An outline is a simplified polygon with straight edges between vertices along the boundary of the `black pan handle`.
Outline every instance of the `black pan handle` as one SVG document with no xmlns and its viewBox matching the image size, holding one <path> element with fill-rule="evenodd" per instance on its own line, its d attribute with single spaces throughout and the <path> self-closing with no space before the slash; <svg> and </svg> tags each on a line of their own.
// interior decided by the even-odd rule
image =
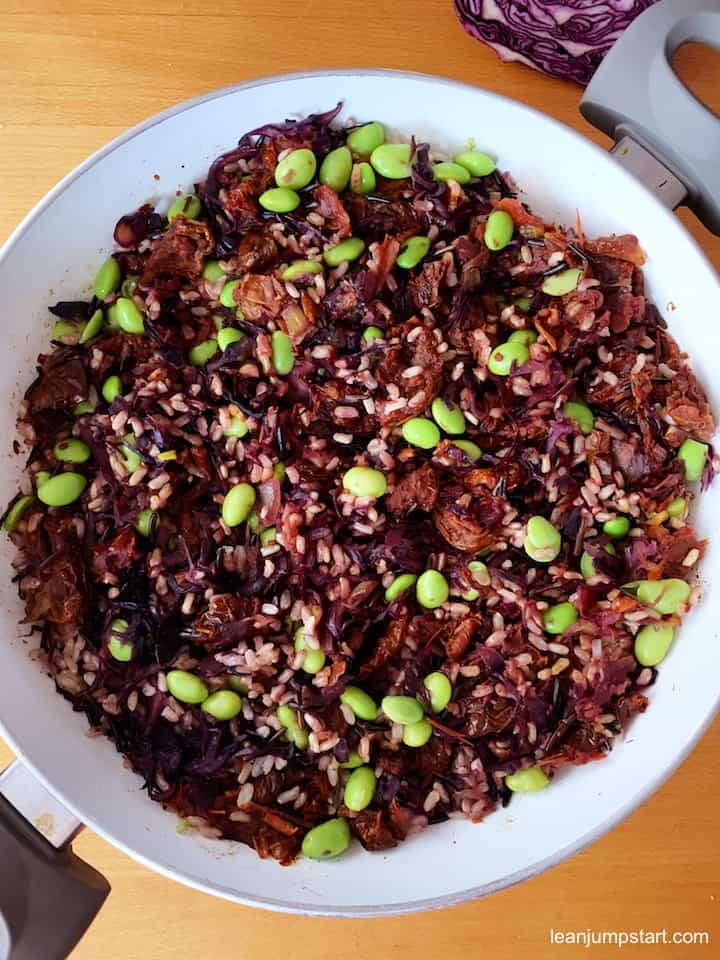
<svg viewBox="0 0 720 960">
<path fill-rule="evenodd" d="M 64 960 L 80 939 L 98 912 L 111 887 L 103 876 L 73 853 L 69 843 L 81 826 L 39 782 L 21 762 L 16 761 L 0 775 L 0 959 L 5 960 Z"/>
</svg>

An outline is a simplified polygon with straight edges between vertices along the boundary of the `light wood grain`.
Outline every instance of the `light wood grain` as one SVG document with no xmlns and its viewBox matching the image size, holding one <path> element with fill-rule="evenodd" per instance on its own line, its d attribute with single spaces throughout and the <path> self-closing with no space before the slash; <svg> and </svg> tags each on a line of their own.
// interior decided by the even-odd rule
<svg viewBox="0 0 720 960">
<path fill-rule="evenodd" d="M 151 114 L 191 95 L 271 72 L 338 66 L 379 66 L 438 73 L 486 87 L 521 100 L 565 122 L 601 144 L 605 139 L 586 125 L 577 112 L 579 88 L 516 65 L 501 65 L 493 54 L 467 36 L 455 20 L 450 0 L 429 0 L 393 5 L 384 0 L 300 3 L 266 0 L 261 2 L 118 0 L 5 0 L 0 6 L 0 240 L 60 177 L 107 140 Z M 498 960 L 548 960 L 557 956 L 607 958 L 619 955 L 615 947 L 562 947 L 549 945 L 549 929 L 647 929 L 710 930 L 714 947 L 624 947 L 623 957 L 663 955 L 676 960 L 720 953 L 720 819 L 718 815 L 720 726 L 717 722 L 672 780 L 626 822 L 585 852 L 545 875 L 487 900 L 440 913 L 378 921 L 324 921 L 273 915 L 228 904 L 173 883 L 140 866 L 87 831 L 76 841 L 77 852 L 108 875 L 114 890 L 97 921 L 73 955 L 76 960 L 159 960 L 172 957 L 214 958 L 286 957 L 290 960 L 344 960 L 351 957 L 494 958 Z M 715 60 L 690 47 L 678 57 L 685 78 L 710 103 L 720 90 Z M 680 215 L 716 265 L 720 265 L 720 243 L 685 212 Z M 343 92 L 328 88 L 328 103 Z M 8 760 L 9 752 L 0 746 L 0 763 Z"/>
</svg>

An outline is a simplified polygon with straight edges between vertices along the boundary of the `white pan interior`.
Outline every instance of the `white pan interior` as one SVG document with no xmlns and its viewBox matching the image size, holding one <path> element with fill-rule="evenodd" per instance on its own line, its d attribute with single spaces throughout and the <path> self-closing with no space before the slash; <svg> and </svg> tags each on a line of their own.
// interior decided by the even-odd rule
<svg viewBox="0 0 720 960">
<path fill-rule="evenodd" d="M 720 392 L 711 373 L 720 351 L 720 298 L 715 274 L 678 221 L 604 153 L 568 129 L 510 100 L 456 83 L 417 75 L 331 72 L 321 75 L 287 77 L 234 88 L 165 113 L 115 142 L 68 177 L 32 213 L 10 241 L 0 261 L 4 348 L 0 356 L 1 436 L 0 500 L 4 503 L 13 495 L 21 463 L 11 452 L 16 409 L 23 389 L 32 379 L 36 354 L 48 343 L 48 303 L 85 294 L 97 266 L 111 249 L 115 219 L 142 203 L 193 185 L 216 155 L 232 146 L 244 131 L 268 121 L 328 108 L 342 97 L 345 117 L 382 120 L 392 129 L 456 149 L 472 136 L 525 186 L 527 198 L 545 217 L 573 223 L 577 206 L 588 234 L 635 231 L 648 253 L 646 273 L 652 295 L 720 412 Z M 0 670 L 4 679 L 0 716 L 6 736 L 61 799 L 98 832 L 140 860 L 179 879 L 225 897 L 278 909 L 341 914 L 378 914 L 437 906 L 486 893 L 535 873 L 581 847 L 622 818 L 668 776 L 711 719 L 718 702 L 720 592 L 710 584 L 710 571 L 720 563 L 720 483 L 715 484 L 694 513 L 699 530 L 712 540 L 703 567 L 704 600 L 688 620 L 663 666 L 647 713 L 633 721 L 628 737 L 606 760 L 562 773 L 544 793 L 520 797 L 479 825 L 455 821 L 431 828 L 390 853 L 369 855 L 358 847 L 335 863 L 302 861 L 290 869 L 259 859 L 245 847 L 176 834 L 175 818 L 150 801 L 109 742 L 85 737 L 85 718 L 75 714 L 31 661 L 17 621 L 22 614 L 10 576 L 8 541 L 0 537 Z"/>
</svg>

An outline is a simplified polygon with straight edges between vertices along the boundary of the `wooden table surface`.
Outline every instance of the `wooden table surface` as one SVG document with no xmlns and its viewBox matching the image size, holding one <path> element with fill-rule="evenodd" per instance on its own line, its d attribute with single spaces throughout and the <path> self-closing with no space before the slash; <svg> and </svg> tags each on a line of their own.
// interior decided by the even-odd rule
<svg viewBox="0 0 720 960">
<path fill-rule="evenodd" d="M 501 65 L 492 52 L 468 37 L 456 22 L 450 0 L 421 0 L 394 5 L 386 0 L 316 0 L 312 2 L 191 0 L 2 0 L 0 26 L 0 241 L 61 176 L 122 130 L 176 102 L 220 86 L 274 72 L 341 66 L 390 67 L 442 74 L 513 96 L 571 125 L 598 142 L 605 142 L 578 115 L 579 88 L 516 65 Z M 720 726 L 717 722 L 670 782 L 623 824 L 586 851 L 548 873 L 484 901 L 432 914 L 374 921 L 319 920 L 281 916 L 229 904 L 171 882 L 141 866 L 87 831 L 76 841 L 76 851 L 109 877 L 113 890 L 99 918 L 73 954 L 75 960 L 158 960 L 177 956 L 217 960 L 281 956 L 290 960 L 344 960 L 362 953 L 381 960 L 404 956 L 549 960 L 554 956 L 616 957 L 618 948 L 550 945 L 549 930 L 708 930 L 712 946 L 668 947 L 662 954 L 672 959 L 720 954 L 720 818 L 718 814 Z M 682 75 L 709 103 L 720 91 L 716 61 L 695 49 L 681 55 Z M 716 265 L 720 266 L 720 244 L 685 211 L 681 215 Z M 624 947 L 623 957 L 654 956 L 662 947 Z M 0 767 L 11 756 L 0 743 Z M 329 89 L 329 100 L 343 92 Z"/>
</svg>

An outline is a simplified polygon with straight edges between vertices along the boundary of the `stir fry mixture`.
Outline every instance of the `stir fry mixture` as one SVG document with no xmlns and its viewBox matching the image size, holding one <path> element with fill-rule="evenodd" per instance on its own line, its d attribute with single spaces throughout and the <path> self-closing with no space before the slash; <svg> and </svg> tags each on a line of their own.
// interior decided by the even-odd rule
<svg viewBox="0 0 720 960">
<path fill-rule="evenodd" d="M 547 223 L 518 198 L 512 180 L 472 144 L 451 160 L 424 143 L 388 142 L 380 122 L 341 128 L 331 112 L 256 129 L 213 163 L 205 180 L 162 213 L 147 205 L 120 218 L 115 228 L 116 251 L 98 270 L 92 299 L 57 303 L 52 340 L 20 410 L 18 432 L 31 450 L 20 493 L 5 515 L 27 622 L 41 635 L 36 656 L 62 695 L 123 753 L 154 799 L 179 813 L 181 828 L 239 841 L 278 861 L 340 855 L 355 838 L 368 850 L 386 850 L 429 823 L 460 816 L 478 821 L 514 794 L 548 788 L 558 768 L 603 758 L 633 715 L 645 710 L 657 670 L 698 592 L 690 580 L 704 548 L 687 517 L 692 498 L 718 467 L 709 445 L 715 426 L 706 396 L 643 288 L 643 251 L 633 235 L 587 238 L 581 228 Z"/>
</svg>

